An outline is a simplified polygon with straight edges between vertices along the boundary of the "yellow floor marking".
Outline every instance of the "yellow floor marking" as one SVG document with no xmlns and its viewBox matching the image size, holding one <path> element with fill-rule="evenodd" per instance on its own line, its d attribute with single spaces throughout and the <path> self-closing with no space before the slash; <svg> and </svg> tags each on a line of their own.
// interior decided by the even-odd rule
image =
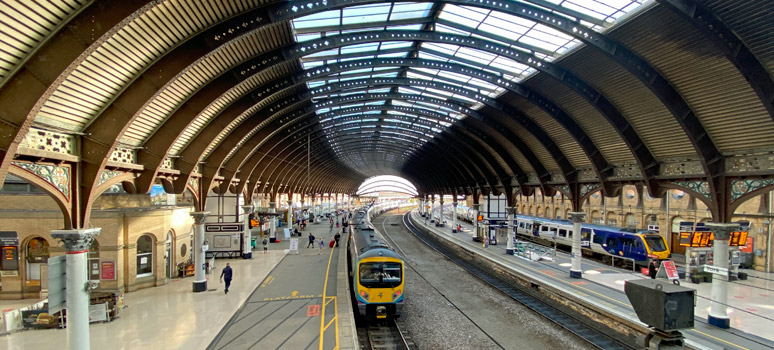
<svg viewBox="0 0 774 350">
<path fill-rule="evenodd" d="M 320 332 L 320 337 L 319 350 L 323 350 L 324 338 L 325 325 L 324 323 L 325 319 L 325 310 L 327 302 L 326 303 L 327 295 L 327 285 L 332 257 L 334 251 L 333 248 L 330 252 L 329 257 L 324 283 L 323 294 L 323 299 L 321 315 Z M 338 337 L 337 335 L 336 348 L 339 346 L 338 341 Z"/>
<path fill-rule="evenodd" d="M 263 283 L 262 282 L 261 287 L 265 287 L 269 285 L 274 279 L 274 277 L 270 275 L 268 276 L 267 276 Z"/>
<path fill-rule="evenodd" d="M 749 349 L 722 339 L 716 337 L 698 330 L 694 329 L 689 329 L 689 331 L 690 331 L 701 334 L 705 336 L 716 340 L 727 344 L 732 345 L 744 350 L 749 350 Z"/>
</svg>

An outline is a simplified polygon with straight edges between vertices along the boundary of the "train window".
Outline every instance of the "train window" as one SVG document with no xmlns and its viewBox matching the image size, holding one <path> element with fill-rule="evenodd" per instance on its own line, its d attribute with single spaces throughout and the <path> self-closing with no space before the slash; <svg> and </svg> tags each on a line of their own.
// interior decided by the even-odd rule
<svg viewBox="0 0 774 350">
<path fill-rule="evenodd" d="M 591 238 L 591 230 L 589 229 L 583 228 L 581 231 L 581 240 L 584 241 L 589 241 Z"/>
<path fill-rule="evenodd" d="M 612 237 L 608 237 L 606 241 L 606 246 L 607 244 L 608 249 L 613 248 L 617 248 L 618 243 L 617 242 L 616 238 Z"/>
<path fill-rule="evenodd" d="M 519 222 L 519 227 L 523 229 L 525 228 L 525 223 L 523 222 Z"/>
<path fill-rule="evenodd" d="M 567 235 L 567 230 L 563 229 L 562 229 L 560 230 L 559 231 L 559 237 L 566 237 Z"/>
<path fill-rule="evenodd" d="M 604 235 L 599 234 L 595 234 L 593 237 L 593 243 L 598 244 L 603 244 L 605 237 Z"/>
<path fill-rule="evenodd" d="M 401 264 L 396 262 L 386 262 L 382 263 L 361 263 L 359 269 L 359 281 L 362 286 L 372 288 L 382 288 L 398 286 L 402 282 L 401 268 Z"/>
<path fill-rule="evenodd" d="M 650 250 L 654 252 L 660 252 L 668 250 L 663 239 L 660 235 L 644 235 L 644 239 Z"/>
</svg>

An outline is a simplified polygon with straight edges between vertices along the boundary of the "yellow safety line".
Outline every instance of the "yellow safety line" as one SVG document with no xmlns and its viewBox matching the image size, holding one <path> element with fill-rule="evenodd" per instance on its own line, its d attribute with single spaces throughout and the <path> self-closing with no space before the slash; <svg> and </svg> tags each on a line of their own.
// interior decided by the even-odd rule
<svg viewBox="0 0 774 350">
<path fill-rule="evenodd" d="M 625 306 L 630 307 L 631 305 L 625 303 L 597 292 L 575 285 L 570 282 L 565 281 L 557 277 L 552 276 L 544 273 L 528 265 L 525 265 L 517 261 L 509 261 L 509 263 L 512 263 L 528 269 L 547 277 L 567 285 L 570 285 L 574 288 L 586 291 L 612 301 L 621 305 Z M 737 347 L 741 349 L 750 350 L 746 348 L 741 346 L 697 330 L 694 328 L 689 330 L 706 336 L 714 339 Z M 453 236 L 449 237 L 455 240 L 461 242 L 460 240 Z M 445 233 L 441 231 L 441 233 L 445 235 Z"/>
<path fill-rule="evenodd" d="M 730 345 L 735 346 L 741 349 L 748 350 L 750 350 L 749 349 L 722 339 L 716 337 L 698 330 L 694 329 L 689 329 L 689 331 L 695 332 L 711 338 Z"/>
<path fill-rule="evenodd" d="M 334 251 L 332 248 L 330 253 L 324 282 L 323 297 L 322 309 L 321 314 L 320 333 L 320 337 L 319 350 L 323 350 L 324 337 L 324 333 L 325 329 L 324 326 L 325 314 L 325 310 L 327 295 L 326 297 L 327 289 L 327 285 L 332 257 Z M 338 348 L 338 343 L 337 346 Z"/>
</svg>

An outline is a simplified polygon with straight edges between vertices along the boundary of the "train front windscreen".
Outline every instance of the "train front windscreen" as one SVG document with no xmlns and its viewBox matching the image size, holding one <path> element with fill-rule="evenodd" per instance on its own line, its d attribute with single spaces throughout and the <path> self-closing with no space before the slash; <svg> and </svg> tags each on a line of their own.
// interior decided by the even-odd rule
<svg viewBox="0 0 774 350">
<path fill-rule="evenodd" d="M 656 252 L 662 252 L 667 250 L 666 244 L 663 239 L 660 235 L 645 235 L 643 237 L 650 248 L 651 251 Z"/>
<path fill-rule="evenodd" d="M 393 288 L 400 285 L 402 281 L 401 264 L 396 262 L 368 262 L 360 264 L 359 273 L 359 281 L 361 285 L 367 288 Z"/>
</svg>

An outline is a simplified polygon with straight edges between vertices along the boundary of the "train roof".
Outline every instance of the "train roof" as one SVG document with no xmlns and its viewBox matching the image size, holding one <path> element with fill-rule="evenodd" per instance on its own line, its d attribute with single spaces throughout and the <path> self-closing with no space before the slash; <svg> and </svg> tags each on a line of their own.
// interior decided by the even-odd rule
<svg viewBox="0 0 774 350">
<path fill-rule="evenodd" d="M 615 230 L 630 233 L 648 233 L 648 229 L 639 229 L 625 228 L 613 226 L 609 226 L 597 224 L 586 223 L 582 223 L 582 228 L 589 228 L 597 230 Z M 554 219 L 525 215 L 517 214 L 517 217 L 522 217 L 531 219 L 546 223 L 561 224 L 572 225 L 571 221 L 563 219 Z"/>
</svg>

